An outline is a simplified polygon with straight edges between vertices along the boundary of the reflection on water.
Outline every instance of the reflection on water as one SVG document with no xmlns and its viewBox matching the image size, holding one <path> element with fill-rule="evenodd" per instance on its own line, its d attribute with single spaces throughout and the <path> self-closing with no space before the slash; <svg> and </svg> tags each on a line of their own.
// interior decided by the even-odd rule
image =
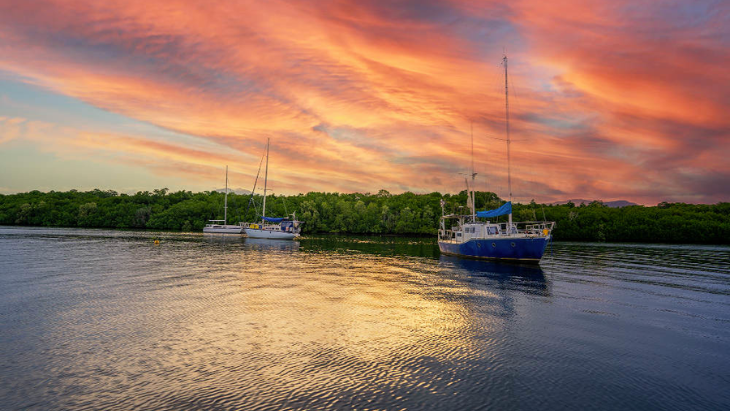
<svg viewBox="0 0 730 411">
<path fill-rule="evenodd" d="M 244 238 L 242 235 L 229 234 L 215 233 L 204 233 L 202 237 L 204 241 L 208 243 L 213 244 L 219 243 L 220 244 L 239 243 L 243 242 Z"/>
<path fill-rule="evenodd" d="M 355 253 L 361 253 L 382 256 L 413 256 L 438 258 L 439 254 L 438 247 L 435 247 L 435 241 L 431 238 L 411 238 L 387 236 L 380 237 L 370 236 L 351 236 L 321 235 L 319 236 L 309 236 L 300 238 L 304 247 L 310 251 L 322 251 L 344 253 L 350 254 Z"/>
<path fill-rule="evenodd" d="M 462 269 L 470 276 L 469 281 L 478 283 L 482 285 L 508 289 L 528 293 L 549 296 L 548 283 L 542 269 L 539 265 L 506 263 L 483 260 L 459 258 L 453 256 L 441 255 L 440 260 L 441 265 L 447 269 Z"/>
<path fill-rule="evenodd" d="M 322 236 L 289 241 L 125 231 L 0 228 L 0 380 L 0 408 L 77 409 L 185 409 L 189 408 L 286 409 L 718 409 L 730 405 L 728 394 L 730 283 L 728 248 L 580 245 L 556 244 L 555 254 L 540 266 L 526 266 L 440 256 L 432 239 L 346 237 Z M 163 239 L 157 247 L 151 240 L 156 236 Z"/>
<path fill-rule="evenodd" d="M 263 252 L 270 251 L 293 252 L 298 251 L 300 246 L 299 241 L 293 240 L 277 240 L 267 239 L 249 238 L 245 238 L 245 246 L 249 249 Z"/>
</svg>

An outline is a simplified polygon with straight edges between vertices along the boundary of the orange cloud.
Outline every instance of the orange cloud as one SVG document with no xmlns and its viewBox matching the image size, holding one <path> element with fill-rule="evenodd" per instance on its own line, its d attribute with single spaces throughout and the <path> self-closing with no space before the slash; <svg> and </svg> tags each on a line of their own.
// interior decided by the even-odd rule
<svg viewBox="0 0 730 411">
<path fill-rule="evenodd" d="M 727 198 L 716 183 L 727 176 L 729 87 L 727 12 L 709 5 L 682 5 L 678 11 L 651 2 L 553 1 L 524 0 L 505 4 L 489 1 L 390 3 L 287 1 L 216 3 L 193 1 L 130 1 L 123 4 L 52 0 L 28 3 L 0 0 L 0 68 L 44 89 L 72 97 L 108 111 L 220 145 L 226 154 L 203 151 L 184 142 L 158 141 L 151 137 L 121 135 L 113 130 L 75 130 L 55 149 L 93 160 L 92 152 L 116 153 L 117 160 L 218 182 L 220 162 L 231 163 L 251 179 L 267 138 L 272 138 L 272 163 L 278 164 L 274 176 L 281 192 L 322 191 L 461 191 L 461 172 L 470 168 L 470 126 L 474 126 L 476 167 L 490 188 L 505 196 L 504 104 L 500 63 L 502 45 L 506 44 L 510 57 L 514 183 L 518 199 L 550 201 L 590 196 L 607 200 L 621 198 L 650 204 L 663 200 L 712 202 Z M 16 126 L 3 119 L 0 142 L 17 135 Z"/>
</svg>

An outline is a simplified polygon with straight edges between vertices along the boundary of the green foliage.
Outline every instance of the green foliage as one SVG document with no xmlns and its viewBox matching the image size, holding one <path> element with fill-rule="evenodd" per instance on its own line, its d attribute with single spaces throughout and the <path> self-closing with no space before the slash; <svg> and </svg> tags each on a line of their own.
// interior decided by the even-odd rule
<svg viewBox="0 0 730 411">
<path fill-rule="evenodd" d="M 730 203 L 720 203 L 713 205 L 674 203 L 661 203 L 656 207 L 632 206 L 611 209 L 600 202 L 594 202 L 589 205 L 576 206 L 571 203 L 563 205 L 515 205 L 514 210 L 516 215 L 526 208 L 533 208 L 538 218 L 542 220 L 543 212 L 547 221 L 556 221 L 556 227 L 554 231 L 554 239 L 558 241 L 586 241 L 714 244 L 730 244 Z"/>
<path fill-rule="evenodd" d="M 167 230 L 201 231 L 209 219 L 223 219 L 224 194 L 217 192 L 193 193 L 189 191 L 170 192 L 165 188 L 128 195 L 106 190 L 55 192 L 43 193 L 36 191 L 11 195 L 0 195 L 0 225 L 13 225 L 115 228 L 145 228 Z M 585 241 L 730 244 L 730 202 L 712 205 L 698 205 L 664 202 L 654 207 L 634 206 L 612 209 L 599 202 L 577 206 L 572 203 L 561 205 L 541 205 L 533 201 L 528 204 L 514 204 L 514 221 L 541 220 L 556 221 L 554 240 Z M 363 193 L 348 194 L 313 192 L 291 196 L 267 196 L 267 216 L 284 216 L 295 211 L 298 219 L 305 221 L 304 233 L 397 234 L 435 235 L 441 213 L 440 200 L 445 200 L 445 213 L 467 213 L 467 193 L 463 191 L 457 194 L 416 194 L 408 192 L 396 195 L 381 189 L 377 194 Z M 228 194 L 228 223 L 259 221 L 261 215 L 262 196 Z M 494 193 L 477 192 L 475 198 L 477 209 L 493 209 L 504 203 Z"/>
</svg>

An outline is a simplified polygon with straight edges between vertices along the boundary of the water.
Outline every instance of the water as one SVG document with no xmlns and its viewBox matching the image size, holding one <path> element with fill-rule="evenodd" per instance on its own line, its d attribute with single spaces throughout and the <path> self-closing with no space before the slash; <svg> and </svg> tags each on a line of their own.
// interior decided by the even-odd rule
<svg viewBox="0 0 730 411">
<path fill-rule="evenodd" d="M 508 265 L 440 256 L 433 239 L 389 239 L 354 237 L 322 237 L 283 242 L 185 234 L 121 231 L 0 227 L 0 409 L 480 409 L 663 409 L 729 409 L 730 403 L 730 247 L 556 243 L 540 267 Z M 153 245 L 153 236 L 161 236 L 161 245 Z"/>
</svg>

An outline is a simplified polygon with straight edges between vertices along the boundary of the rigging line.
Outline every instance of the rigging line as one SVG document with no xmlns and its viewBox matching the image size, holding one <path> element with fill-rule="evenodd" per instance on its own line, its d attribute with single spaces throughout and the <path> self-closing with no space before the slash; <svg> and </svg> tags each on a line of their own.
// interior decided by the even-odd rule
<svg viewBox="0 0 730 411">
<path fill-rule="evenodd" d="M 544 207 L 542 203 L 540 203 L 541 208 L 543 213 L 543 222 L 544 222 L 548 221 L 546 220 L 546 216 L 544 211 Z"/>
<path fill-rule="evenodd" d="M 470 196 L 471 198 L 472 220 L 476 221 L 476 213 L 475 184 L 476 186 L 475 178 L 477 174 L 474 168 L 474 145 L 473 124 L 472 120 L 470 130 L 471 128 L 471 179 L 472 177 L 471 194 Z"/>
<path fill-rule="evenodd" d="M 472 177 L 474 177 L 474 145 L 473 126 L 473 120 L 471 123 L 471 167 Z"/>
<path fill-rule="evenodd" d="M 284 205 L 285 211 L 285 215 L 288 216 L 289 216 L 289 215 L 286 204 L 285 198 L 286 197 L 282 195 L 282 196 L 279 197 L 281 198 Z"/>
<path fill-rule="evenodd" d="M 501 64 L 495 65 L 493 63 L 489 63 L 490 67 L 492 68 L 491 75 L 489 83 L 489 88 L 488 92 L 492 95 L 498 96 L 502 94 L 503 90 L 502 86 L 500 83 L 502 79 Z"/>
<path fill-rule="evenodd" d="M 232 204 L 233 202 L 233 207 L 226 207 L 229 208 L 233 208 L 235 209 L 238 216 L 239 222 L 241 219 L 240 208 L 237 206 L 235 190 L 231 190 L 227 193 L 231 196 Z M 230 185 L 229 184 L 228 174 L 226 174 L 226 186 Z"/>
<path fill-rule="evenodd" d="M 539 173 L 536 169 L 535 164 L 535 153 L 531 148 L 526 150 L 521 150 L 520 155 L 526 160 L 517 163 L 516 168 L 519 173 L 520 169 L 523 173 L 528 175 L 531 183 L 535 180 L 535 176 Z M 511 89 L 512 87 L 514 97 L 515 105 L 518 111 L 522 113 L 528 113 L 528 109 L 522 104 L 521 91 L 519 94 L 516 86 L 514 83 L 514 76 L 509 78 Z M 531 133 L 529 127 L 531 122 L 528 120 L 524 121 L 526 127 L 523 128 L 526 132 L 524 137 L 520 139 L 514 139 L 511 141 L 535 141 L 533 133 Z M 523 194 L 528 191 L 534 194 L 534 190 L 531 189 L 526 191 L 522 190 Z M 523 177 L 522 182 L 524 188 L 526 180 Z M 528 197 L 522 197 L 525 201 Z"/>
<path fill-rule="evenodd" d="M 489 99 L 504 95 L 503 63 L 496 64 L 490 63 L 486 64 L 489 67 L 488 74 L 489 80 L 484 90 Z M 492 145 L 488 143 L 491 140 L 506 141 L 506 139 L 497 136 L 505 135 L 503 129 L 499 131 L 496 130 L 497 124 L 497 118 L 491 114 L 496 113 L 496 108 L 489 107 L 482 113 L 484 122 L 486 120 L 486 130 L 482 131 L 488 154 L 496 151 Z M 484 184 L 489 189 L 488 191 L 495 193 L 504 191 L 504 184 L 500 179 L 490 178 L 495 176 L 484 170 L 486 180 L 490 180 Z M 502 161 L 501 159 L 496 161 Z"/>
<path fill-rule="evenodd" d="M 513 142 L 525 142 L 530 140 L 525 138 L 520 139 L 510 138 L 510 141 Z M 506 141 L 506 139 L 505 139 L 499 139 L 497 140 Z"/>
<path fill-rule="evenodd" d="M 259 213 L 258 214 L 258 209 L 255 199 L 252 199 L 252 203 L 253 203 L 256 215 L 257 217 Z"/>
<path fill-rule="evenodd" d="M 532 178 L 535 174 L 534 162 L 531 150 L 521 150 L 520 155 L 527 161 L 517 162 L 513 168 L 517 175 L 526 173 Z M 510 105 L 514 107 L 518 113 L 526 113 L 526 109 L 522 102 L 520 95 L 514 82 L 514 75 L 508 77 L 509 85 L 511 92 L 509 97 L 512 97 Z M 513 142 L 519 142 L 532 141 L 531 137 L 525 137 L 521 138 L 509 138 Z M 516 195 L 513 197 L 525 199 L 526 201 L 527 197 Z M 524 193 L 524 190 L 513 190 L 519 193 Z M 526 179 L 522 179 L 523 187 Z M 520 180 L 515 180 L 518 186 Z"/>
<path fill-rule="evenodd" d="M 235 209 L 238 216 L 239 222 L 240 220 L 240 211 L 238 207 L 237 208 L 236 195 L 235 191 L 232 190 L 230 194 L 233 205 L 233 207 L 229 207 L 229 208 L 233 208 Z"/>
<path fill-rule="evenodd" d="M 506 116 L 505 120 L 507 144 L 507 167 L 508 171 L 507 175 L 509 200 L 511 203 L 513 199 L 512 196 L 511 174 L 510 147 L 511 144 L 510 139 L 509 109 L 508 76 L 508 59 L 505 53 L 503 57 L 503 62 L 505 77 L 505 112 Z M 512 215 L 510 212 L 509 217 L 509 222 L 511 226 L 512 220 Z"/>
<path fill-rule="evenodd" d="M 514 72 L 512 76 L 507 76 L 505 80 L 509 83 L 509 87 L 511 90 L 510 97 L 512 97 L 512 108 L 519 112 L 521 109 L 521 105 L 517 96 L 516 90 L 514 84 Z M 513 168 L 511 163 L 511 161 L 509 166 L 515 171 L 515 174 L 519 174 L 520 167 L 517 163 Z M 514 190 L 510 188 L 510 197 L 512 202 L 517 196 L 513 195 Z M 510 137 L 510 143 L 515 140 Z M 521 191 L 517 190 L 518 194 Z M 511 174 L 510 177 L 511 180 Z"/>
<path fill-rule="evenodd" d="M 479 112 L 481 117 L 477 120 L 485 126 L 481 132 L 483 136 L 482 140 L 487 153 L 495 152 L 490 140 L 506 141 L 504 139 L 496 136 L 503 135 L 503 131 L 495 131 L 496 119 L 493 108 L 488 105 L 484 110 Z M 483 91 L 485 95 L 486 101 L 490 101 L 497 96 L 501 96 L 503 92 L 503 84 L 499 84 L 502 78 L 502 64 L 495 64 L 490 61 L 484 62 L 486 67 L 485 71 L 489 80 L 485 84 Z M 496 193 L 501 191 L 502 184 L 500 180 L 494 178 L 493 169 L 491 171 L 488 166 L 487 169 L 483 169 L 484 179 L 484 186 L 487 191 Z M 484 165 L 485 158 L 480 157 L 482 161 Z M 503 118 L 500 114 L 499 118 Z M 493 160 L 485 160 L 489 162 Z"/>
<path fill-rule="evenodd" d="M 257 181 L 259 177 L 265 154 L 263 154 L 261 159 L 259 167 L 257 173 L 253 188 L 250 195 L 249 200 L 246 211 L 246 215 L 248 215 L 248 212 L 250 208 L 251 203 L 253 202 L 253 198 L 255 193 L 257 182 Z M 258 212 L 255 203 L 254 204 L 255 210 L 258 215 Z"/>
</svg>

